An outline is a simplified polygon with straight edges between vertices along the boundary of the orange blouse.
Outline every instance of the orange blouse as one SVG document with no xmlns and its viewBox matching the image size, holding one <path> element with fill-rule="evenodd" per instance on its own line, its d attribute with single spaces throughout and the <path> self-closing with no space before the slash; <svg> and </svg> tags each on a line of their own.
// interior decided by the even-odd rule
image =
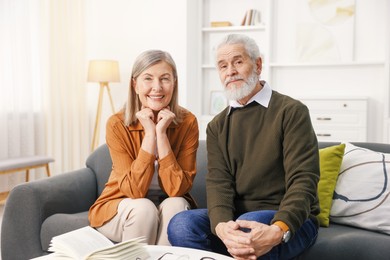
<svg viewBox="0 0 390 260">
<path fill-rule="evenodd" d="M 154 164 L 156 158 L 154 154 L 151 154 L 141 149 L 142 141 L 145 133 L 142 125 L 138 122 L 129 126 L 125 126 L 124 121 L 124 114 L 122 111 L 108 118 L 106 129 L 106 142 L 108 146 L 113 163 L 112 170 L 108 181 L 101 195 L 91 207 L 89 211 L 89 220 L 92 227 L 99 227 L 111 219 L 116 215 L 118 205 L 123 198 L 142 198 L 146 197 L 153 175 L 155 171 Z M 159 184 L 162 190 L 170 197 L 184 197 L 188 200 L 192 207 L 195 207 L 195 203 L 189 194 L 196 174 L 196 154 L 199 142 L 199 131 L 196 117 L 190 112 L 184 109 L 183 121 L 178 124 L 171 123 L 167 130 L 167 135 L 171 145 L 172 151 L 167 156 L 158 159 L 159 166 L 158 175 Z"/>
</svg>

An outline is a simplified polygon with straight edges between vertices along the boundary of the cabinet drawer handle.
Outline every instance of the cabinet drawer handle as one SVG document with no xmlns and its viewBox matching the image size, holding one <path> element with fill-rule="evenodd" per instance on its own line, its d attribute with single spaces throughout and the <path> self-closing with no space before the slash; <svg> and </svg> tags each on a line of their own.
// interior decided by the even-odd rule
<svg viewBox="0 0 390 260">
<path fill-rule="evenodd" d="M 329 137 L 332 135 L 330 134 L 317 134 L 317 136 L 322 137 Z"/>
<path fill-rule="evenodd" d="M 328 121 L 332 120 L 332 118 L 328 117 L 317 117 L 317 120 L 324 121 Z"/>
</svg>

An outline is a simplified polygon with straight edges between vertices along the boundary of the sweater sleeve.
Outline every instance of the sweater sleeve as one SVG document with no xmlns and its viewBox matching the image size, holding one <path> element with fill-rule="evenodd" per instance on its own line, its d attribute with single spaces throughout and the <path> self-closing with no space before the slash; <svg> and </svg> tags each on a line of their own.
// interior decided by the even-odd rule
<svg viewBox="0 0 390 260">
<path fill-rule="evenodd" d="M 218 131 L 216 120 L 209 123 L 207 129 L 207 145 L 208 167 L 208 172 L 206 176 L 206 181 L 207 201 L 209 218 L 210 218 L 211 231 L 216 235 L 215 229 L 218 223 L 233 220 L 235 209 L 234 201 L 235 197 L 234 189 L 235 191 L 235 182 L 234 177 L 229 169 L 225 159 L 226 151 L 223 151 L 221 147 L 226 147 L 226 140 L 222 140 L 220 133 Z"/>
<path fill-rule="evenodd" d="M 281 221 L 287 224 L 293 235 L 308 217 L 312 214 L 318 213 L 317 185 L 319 180 L 319 164 L 318 143 L 311 122 L 308 108 L 299 102 L 294 102 L 293 105 L 284 109 L 283 121 L 283 151 L 285 175 L 285 187 L 286 191 L 279 208 L 272 222 Z"/>
</svg>

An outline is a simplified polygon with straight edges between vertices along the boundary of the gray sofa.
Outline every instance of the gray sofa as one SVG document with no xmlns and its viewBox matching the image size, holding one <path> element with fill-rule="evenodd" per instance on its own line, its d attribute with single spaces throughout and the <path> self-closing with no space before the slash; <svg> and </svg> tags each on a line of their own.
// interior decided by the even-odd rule
<svg viewBox="0 0 390 260">
<path fill-rule="evenodd" d="M 1 234 L 1 251 L 3 260 L 9 260 L 14 259 L 19 260 L 28 259 L 46 254 L 50 240 L 54 236 L 88 225 L 87 212 L 89 208 L 101 192 L 109 176 L 112 162 L 106 145 L 102 145 L 90 155 L 86 162 L 85 168 L 44 179 L 18 185 L 11 191 L 5 206 Z M 372 259 L 379 260 L 390 259 L 390 236 L 352 227 L 331 223 L 329 228 L 321 228 L 315 245 L 297 259 L 335 260 L 340 259 L 367 260 Z M 205 175 L 207 171 L 206 149 L 205 142 L 201 141 L 198 151 L 197 162 L 198 173 L 191 193 L 196 199 L 201 207 L 206 207 L 205 180 Z M 354 143 L 354 144 L 385 153 L 390 153 L 390 145 L 386 144 L 366 143 Z M 320 143 L 320 148 L 336 144 L 338 143 Z"/>
</svg>

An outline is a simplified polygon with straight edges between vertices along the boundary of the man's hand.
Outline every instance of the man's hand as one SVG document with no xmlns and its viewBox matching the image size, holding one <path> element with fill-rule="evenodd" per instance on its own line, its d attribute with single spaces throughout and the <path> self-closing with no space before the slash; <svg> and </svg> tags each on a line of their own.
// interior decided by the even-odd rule
<svg viewBox="0 0 390 260">
<path fill-rule="evenodd" d="M 216 228 L 217 235 L 227 247 L 229 253 L 236 259 L 242 260 L 247 259 L 255 259 L 269 252 L 276 245 L 280 244 L 284 232 L 277 226 L 273 225 L 268 225 L 253 221 L 237 220 L 236 222 L 232 221 L 225 223 L 219 223 Z M 240 230 L 242 228 L 251 230 L 247 233 Z"/>
<path fill-rule="evenodd" d="M 257 259 L 254 248 L 250 246 L 251 242 L 251 234 L 243 232 L 239 229 L 240 227 L 238 223 L 233 221 L 223 222 L 219 223 L 216 227 L 216 231 L 217 235 L 223 242 L 227 248 L 228 252 L 236 259 L 244 260 L 245 259 L 253 259 L 253 260 Z"/>
<path fill-rule="evenodd" d="M 253 248 L 255 252 L 256 258 L 267 253 L 275 246 L 281 243 L 283 235 L 283 231 L 279 227 L 275 225 L 268 225 L 254 221 L 237 220 L 237 224 L 242 228 L 250 229 L 251 239 L 249 246 Z"/>
</svg>

